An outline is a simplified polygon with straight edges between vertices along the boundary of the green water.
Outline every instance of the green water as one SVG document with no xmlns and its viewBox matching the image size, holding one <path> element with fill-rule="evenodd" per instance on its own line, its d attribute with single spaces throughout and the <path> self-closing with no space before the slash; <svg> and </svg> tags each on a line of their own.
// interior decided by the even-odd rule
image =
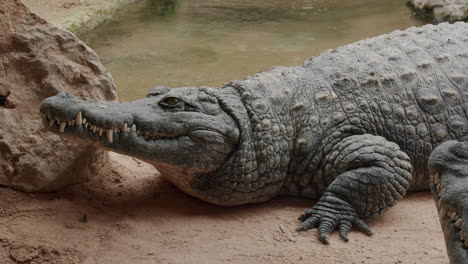
<svg viewBox="0 0 468 264">
<path fill-rule="evenodd" d="M 362 39 L 405 28 L 422 25 L 422 22 L 414 18 L 405 4 L 407 0 L 261 0 L 257 1 L 237 0 L 143 0 L 115 16 L 116 19 L 81 37 L 89 45 L 98 53 L 103 63 L 113 76 L 118 87 L 120 101 L 134 100 L 143 97 L 152 86 L 165 85 L 172 87 L 189 86 L 208 86 L 219 87 L 225 82 L 266 70 L 275 65 L 299 65 L 308 57 L 318 55 L 323 51 Z"/>
</svg>

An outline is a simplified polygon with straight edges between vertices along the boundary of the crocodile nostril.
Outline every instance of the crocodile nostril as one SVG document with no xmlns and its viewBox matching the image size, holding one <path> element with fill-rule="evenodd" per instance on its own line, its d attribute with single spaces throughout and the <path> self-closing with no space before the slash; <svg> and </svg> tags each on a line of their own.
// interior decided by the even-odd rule
<svg viewBox="0 0 468 264">
<path fill-rule="evenodd" d="M 67 92 L 61 92 L 57 94 L 58 97 L 65 98 L 73 98 L 75 97 L 71 94 Z"/>
</svg>

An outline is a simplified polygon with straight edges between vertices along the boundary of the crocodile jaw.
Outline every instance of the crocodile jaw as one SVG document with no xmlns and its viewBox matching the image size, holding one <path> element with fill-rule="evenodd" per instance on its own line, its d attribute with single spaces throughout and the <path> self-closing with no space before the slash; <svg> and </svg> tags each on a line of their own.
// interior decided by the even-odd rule
<svg viewBox="0 0 468 264">
<path fill-rule="evenodd" d="M 468 163 L 464 155 L 468 154 L 468 144 L 455 141 L 449 141 L 444 143 L 434 150 L 430 157 L 428 165 L 430 170 L 430 188 L 433 194 L 437 209 L 446 244 L 447 250 L 451 263 L 467 263 L 468 259 L 468 169 Z"/>
<path fill-rule="evenodd" d="M 447 247 L 448 254 L 451 260 L 451 263 L 465 263 L 468 259 L 468 223 L 465 221 L 468 213 L 468 208 L 461 203 L 447 203 L 444 192 L 449 192 L 447 187 L 448 183 L 440 179 L 440 176 L 437 172 L 431 175 L 436 180 L 430 183 L 430 187 L 435 200 L 440 222 L 444 235 Z"/>
<path fill-rule="evenodd" d="M 157 98 L 147 98 L 137 101 L 124 103 L 88 102 L 76 98 L 68 94 L 60 94 L 42 101 L 41 112 L 44 126 L 53 132 L 80 142 L 142 159 L 155 166 L 161 173 L 187 193 L 192 194 L 193 190 L 190 184 L 194 178 L 219 168 L 236 146 L 238 132 L 225 113 L 221 113 L 217 116 L 205 116 L 201 113 L 188 113 L 188 119 L 184 112 L 180 113 L 165 112 L 157 109 Z M 217 120 L 224 120 L 226 125 Z"/>
</svg>

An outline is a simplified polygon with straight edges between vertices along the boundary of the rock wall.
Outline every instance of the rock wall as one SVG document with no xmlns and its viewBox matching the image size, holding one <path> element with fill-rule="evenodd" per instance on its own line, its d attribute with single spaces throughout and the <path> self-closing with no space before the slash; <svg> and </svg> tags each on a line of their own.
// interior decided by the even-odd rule
<svg viewBox="0 0 468 264">
<path fill-rule="evenodd" d="M 73 143 L 43 130 L 38 108 L 42 100 L 61 91 L 68 91 L 84 99 L 116 100 L 116 89 L 111 76 L 106 72 L 95 53 L 72 34 L 49 24 L 44 20 L 31 12 L 20 0 L 0 0 L 0 184 L 25 191 L 54 191 L 70 184 L 80 182 L 90 177 L 106 162 L 106 153 Z"/>
<path fill-rule="evenodd" d="M 408 5 L 415 11 L 417 15 L 433 19 L 438 22 L 447 21 L 457 21 L 468 20 L 468 0 L 409 0 Z"/>
</svg>

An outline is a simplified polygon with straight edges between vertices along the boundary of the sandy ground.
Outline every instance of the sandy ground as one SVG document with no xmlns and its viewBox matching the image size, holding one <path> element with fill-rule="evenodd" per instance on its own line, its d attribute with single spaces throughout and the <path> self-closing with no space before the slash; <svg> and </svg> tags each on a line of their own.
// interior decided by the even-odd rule
<svg viewBox="0 0 468 264">
<path fill-rule="evenodd" d="M 0 189 L 0 263 L 201 263 L 427 263 L 448 263 L 434 204 L 429 193 L 412 193 L 384 215 L 369 222 L 375 233 L 371 238 L 357 232 L 350 233 L 350 242 L 346 243 L 333 234 L 330 246 L 321 245 L 316 238 L 316 230 L 300 233 L 293 231 L 298 224 L 296 219 L 301 212 L 312 205 L 312 201 L 290 198 L 279 198 L 263 204 L 227 208 L 210 205 L 185 195 L 165 180 L 149 165 L 128 157 L 112 154 L 113 163 L 108 173 L 96 176 L 92 181 L 80 186 L 75 186 L 56 194 L 25 194 L 4 188 Z"/>
<path fill-rule="evenodd" d="M 96 176 L 91 182 L 52 194 L 27 194 L 0 187 L 0 264 L 9 263 L 182 263 L 389 263 L 448 263 L 443 238 L 432 199 L 430 193 L 412 193 L 381 217 L 369 221 L 375 234 L 371 238 L 355 231 L 350 234 L 350 243 L 344 243 L 333 233 L 330 246 L 321 245 L 316 238 L 316 230 L 300 233 L 293 231 L 299 222 L 297 218 L 303 210 L 312 206 L 313 202 L 301 199 L 279 198 L 263 204 L 226 208 L 210 205 L 185 195 L 158 175 L 157 171 L 149 165 L 128 157 L 112 154 L 113 161 L 108 172 Z M 74 0 L 26 0 L 34 10 L 50 21 L 62 18 L 79 6 Z"/>
</svg>

